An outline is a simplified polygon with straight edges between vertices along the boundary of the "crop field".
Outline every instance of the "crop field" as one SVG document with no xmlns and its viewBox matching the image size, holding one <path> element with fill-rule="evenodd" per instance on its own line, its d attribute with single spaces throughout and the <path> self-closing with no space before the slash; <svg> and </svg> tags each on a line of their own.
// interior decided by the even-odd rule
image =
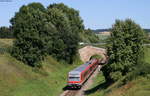
<svg viewBox="0 0 150 96">
<path fill-rule="evenodd" d="M 108 35 L 96 34 L 99 38 L 101 40 L 105 40 L 109 37 L 111 36 Z"/>
</svg>

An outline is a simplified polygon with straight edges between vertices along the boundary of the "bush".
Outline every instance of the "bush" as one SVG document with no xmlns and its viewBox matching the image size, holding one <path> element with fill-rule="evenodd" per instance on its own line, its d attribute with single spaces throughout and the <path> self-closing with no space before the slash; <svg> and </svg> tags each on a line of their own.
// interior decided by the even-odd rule
<svg viewBox="0 0 150 96">
<path fill-rule="evenodd" d="M 95 59 L 101 59 L 102 57 L 102 56 L 97 54 L 95 55 L 94 55 L 90 57 L 90 60 L 94 58 Z"/>
</svg>

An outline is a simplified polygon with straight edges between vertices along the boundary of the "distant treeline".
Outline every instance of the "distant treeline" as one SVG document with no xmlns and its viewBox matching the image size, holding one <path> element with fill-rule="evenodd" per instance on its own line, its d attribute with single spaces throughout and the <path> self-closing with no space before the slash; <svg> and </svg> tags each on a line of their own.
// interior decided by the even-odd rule
<svg viewBox="0 0 150 96">
<path fill-rule="evenodd" d="M 107 31 L 111 30 L 109 29 L 97 29 L 95 30 L 91 30 L 96 33 Z"/>
<path fill-rule="evenodd" d="M 13 33 L 13 31 L 11 29 L 13 28 L 9 27 L 3 26 L 1 27 L 0 28 L 0 38 L 14 38 Z M 109 31 L 111 30 L 109 29 L 97 29 L 93 30 L 90 30 L 97 34 L 100 32 Z M 150 29 L 145 29 L 144 28 L 145 32 L 150 33 Z"/>
<path fill-rule="evenodd" d="M 0 27 L 0 38 L 13 38 L 13 32 L 11 27 L 7 27 L 3 26 L 4 27 Z"/>
<path fill-rule="evenodd" d="M 91 30 L 94 32 L 98 34 L 99 32 L 110 31 L 110 29 L 94 29 L 96 30 Z M 150 32 L 150 29 L 145 29 L 144 28 L 145 32 Z"/>
<path fill-rule="evenodd" d="M 150 32 L 150 29 L 143 29 L 147 32 Z"/>
</svg>

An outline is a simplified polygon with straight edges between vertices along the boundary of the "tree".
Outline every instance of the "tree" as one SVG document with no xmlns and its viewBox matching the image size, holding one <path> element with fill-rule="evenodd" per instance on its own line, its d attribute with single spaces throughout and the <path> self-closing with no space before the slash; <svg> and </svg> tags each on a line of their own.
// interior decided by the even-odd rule
<svg viewBox="0 0 150 96">
<path fill-rule="evenodd" d="M 15 14 L 15 17 L 11 19 L 12 26 L 16 40 L 13 47 L 12 52 L 12 56 L 16 57 L 17 59 L 22 61 L 34 67 L 35 66 L 41 67 L 41 62 L 47 54 L 49 54 L 55 57 L 59 60 L 63 60 L 69 62 L 67 63 L 72 63 L 73 59 L 73 58 L 76 54 L 80 35 L 79 37 L 78 31 L 82 29 L 75 23 L 80 23 L 78 22 L 74 23 L 78 17 L 78 12 L 72 9 L 73 13 L 69 14 L 71 12 L 63 11 L 62 11 L 61 7 L 59 8 L 51 7 L 47 8 L 47 10 L 39 3 L 32 3 L 26 6 L 25 5 L 20 8 L 19 12 Z M 66 10 L 72 10 L 70 9 L 64 5 L 62 5 L 69 9 Z M 76 16 L 77 14 L 76 18 L 75 17 L 71 18 L 72 16 Z M 72 15 L 70 18 L 68 16 Z M 58 3 L 59 7 L 61 4 L 59 5 Z"/>
<path fill-rule="evenodd" d="M 39 3 L 32 3 L 26 6 L 25 5 L 20 8 L 19 12 L 16 13 L 14 18 L 11 19 L 12 26 L 16 40 L 12 49 L 12 56 L 16 57 L 17 59 L 22 61 L 27 64 L 34 67 L 40 67 L 42 66 L 40 62 L 44 59 L 44 57 L 46 54 L 48 48 L 47 44 L 48 44 L 51 42 L 47 40 L 48 38 L 44 35 L 47 34 L 50 29 L 46 26 L 50 25 L 44 22 L 46 21 L 45 17 L 45 13 L 44 12 L 46 11 L 44 7 Z"/>
<path fill-rule="evenodd" d="M 79 13 L 80 12 L 72 8 L 70 8 L 62 3 L 57 3 L 59 4 L 53 4 L 48 6 L 48 9 L 52 8 L 56 8 L 62 11 L 67 17 L 69 21 L 71 28 L 72 32 L 76 34 L 76 35 L 80 35 L 79 34 L 84 32 L 84 28 L 83 21 L 80 16 Z M 82 38 L 77 38 L 80 39 Z"/>
<path fill-rule="evenodd" d="M 102 70 L 104 74 L 106 81 L 113 81 L 113 82 L 118 80 L 119 79 L 123 76 L 135 69 L 135 66 L 139 64 L 142 64 L 143 58 L 143 53 L 144 55 L 143 48 L 144 33 L 141 27 L 133 21 L 129 19 L 127 19 L 124 21 L 116 20 L 116 22 L 113 26 L 111 32 L 111 36 L 109 42 L 108 41 L 109 46 L 107 47 L 108 55 L 110 59 L 108 64 L 102 68 Z"/>
<path fill-rule="evenodd" d="M 69 25 L 69 30 L 71 31 L 67 31 L 63 34 L 66 35 L 65 38 L 63 36 L 62 40 L 65 44 L 66 47 L 65 50 L 66 48 L 65 53 L 66 54 L 64 59 L 64 56 L 63 59 L 69 62 L 70 63 L 72 63 L 73 59 L 73 58 L 76 54 L 77 52 L 78 42 L 81 41 L 81 34 L 83 34 L 84 30 L 84 28 L 83 21 L 79 15 L 79 12 L 76 10 L 72 8 L 70 8 L 62 3 L 58 3 L 60 4 L 53 4 L 48 6 L 48 10 L 51 9 L 55 8 L 56 9 L 60 10 L 63 15 L 64 18 L 65 16 L 67 23 L 68 27 Z M 60 54 L 60 57 L 58 58 L 62 58 L 63 55 L 61 55 L 61 53 L 59 52 L 56 54 L 58 55 Z M 61 30 L 58 30 L 58 32 L 61 32 Z M 56 28 L 58 28 L 57 25 Z M 64 27 L 68 28 L 65 26 L 64 26 Z"/>
<path fill-rule="evenodd" d="M 71 22 L 67 16 L 66 15 L 66 14 L 69 15 L 66 13 L 65 15 L 62 10 L 58 9 L 59 8 L 48 7 L 47 12 L 47 18 L 48 22 L 50 22 L 56 27 L 57 31 L 57 33 L 55 33 L 52 40 L 53 42 L 52 46 L 53 46 L 50 52 L 50 54 L 51 54 L 59 60 L 64 60 L 68 62 L 68 63 L 72 63 L 73 59 L 73 58 L 76 54 L 79 40 L 79 34 L 76 34 L 75 30 L 72 29 L 73 27 L 70 22 Z"/>
</svg>

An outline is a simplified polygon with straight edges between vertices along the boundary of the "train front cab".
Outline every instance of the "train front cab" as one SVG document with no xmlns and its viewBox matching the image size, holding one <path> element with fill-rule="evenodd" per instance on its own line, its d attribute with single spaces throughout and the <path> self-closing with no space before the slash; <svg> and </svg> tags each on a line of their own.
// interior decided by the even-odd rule
<svg viewBox="0 0 150 96">
<path fill-rule="evenodd" d="M 68 85 L 67 83 L 68 88 L 75 89 L 80 89 L 82 85 L 81 82 L 81 80 L 80 75 L 77 75 L 71 76 L 69 74 L 68 79 Z"/>
</svg>

